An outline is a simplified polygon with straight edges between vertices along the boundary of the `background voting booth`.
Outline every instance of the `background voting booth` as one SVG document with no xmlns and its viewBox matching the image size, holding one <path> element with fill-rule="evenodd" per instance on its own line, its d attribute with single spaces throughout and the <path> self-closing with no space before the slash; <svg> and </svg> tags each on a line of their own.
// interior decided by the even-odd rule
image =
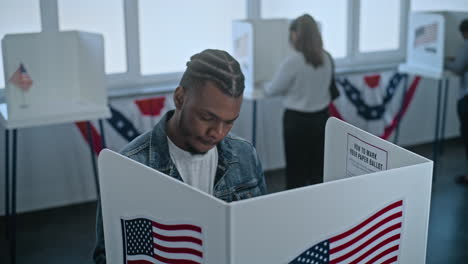
<svg viewBox="0 0 468 264">
<path fill-rule="evenodd" d="M 405 63 L 399 65 L 399 71 L 424 77 L 438 80 L 437 105 L 433 151 L 433 161 L 437 162 L 440 140 L 444 138 L 449 81 L 450 73 L 444 70 L 444 63 L 447 57 L 453 57 L 457 56 L 457 51 L 463 43 L 463 39 L 459 31 L 459 26 L 461 22 L 468 17 L 468 13 L 462 12 L 444 12 L 430 13 L 419 12 L 410 14 L 410 21 L 408 30 L 407 45 L 407 59 Z"/>
<path fill-rule="evenodd" d="M 183 259 L 194 261 L 189 263 L 346 263 L 353 261 L 361 263 L 425 263 L 433 162 L 334 118 L 330 118 L 326 128 L 325 167 L 325 183 L 230 203 L 214 198 L 170 177 L 109 150 L 101 152 L 99 163 L 103 220 L 107 259 L 108 263 L 125 263 L 132 260 L 144 260 L 154 263 L 158 260 Z"/>
<path fill-rule="evenodd" d="M 107 106 L 107 95 L 105 89 L 104 57 L 103 39 L 101 35 L 90 33 L 74 31 L 67 32 L 47 32 L 27 34 L 6 35 L 2 42 L 6 85 L 6 103 L 0 105 L 1 116 L 7 128 L 17 128 L 93 119 L 106 117 L 111 115 Z M 18 70 L 21 78 L 30 78 L 32 84 L 27 88 L 23 88 L 14 82 L 15 75 Z"/>
<path fill-rule="evenodd" d="M 458 49 L 463 42 L 463 39 L 459 31 L 459 25 L 463 19 L 468 18 L 468 13 L 460 12 L 450 12 L 428 13 L 419 12 L 421 13 L 411 13 L 407 41 L 407 61 L 399 66 L 400 71 L 435 79 L 442 79 L 444 76 L 444 64 L 445 58 L 455 56 Z"/>
<path fill-rule="evenodd" d="M 293 52 L 289 42 L 289 32 L 290 20 L 286 19 L 263 19 L 261 20 L 241 20 L 233 21 L 232 27 L 233 41 L 233 55 L 240 64 L 242 72 L 244 73 L 245 79 L 244 97 L 252 102 L 252 144 L 256 146 L 257 104 L 257 100 L 263 98 L 262 84 L 271 80 L 276 72 L 280 64 Z M 280 134 L 277 138 L 281 138 Z"/>
<path fill-rule="evenodd" d="M 245 95 L 252 97 L 261 96 L 255 88 L 255 84 L 270 81 L 277 70 L 279 65 L 283 62 L 286 57 L 291 54 L 292 49 L 289 43 L 289 30 L 290 20 L 286 19 L 267 19 L 263 20 L 245 20 L 233 21 L 233 56 L 239 61 L 242 71 L 245 76 Z"/>
<path fill-rule="evenodd" d="M 6 213 L 11 232 L 11 246 L 13 263 L 15 254 L 16 179 L 16 164 L 17 130 L 22 128 L 105 118 L 110 117 L 110 112 L 107 105 L 107 95 L 105 89 L 104 54 L 103 38 L 98 34 L 74 31 L 67 32 L 43 32 L 39 33 L 6 35 L 2 41 L 4 71 L 6 83 L 6 103 L 0 104 L 0 124 L 6 129 L 5 186 Z M 96 181 L 95 157 L 91 149 Z M 12 143 L 9 137 L 9 130 L 12 130 Z M 12 158 L 10 163 L 10 153 Z"/>
</svg>

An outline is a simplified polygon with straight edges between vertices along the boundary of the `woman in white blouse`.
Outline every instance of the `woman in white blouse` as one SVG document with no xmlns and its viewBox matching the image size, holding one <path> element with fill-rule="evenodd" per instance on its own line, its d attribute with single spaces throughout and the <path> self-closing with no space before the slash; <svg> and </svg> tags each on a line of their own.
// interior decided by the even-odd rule
<svg viewBox="0 0 468 264">
<path fill-rule="evenodd" d="M 281 64 L 272 81 L 265 87 L 265 94 L 269 96 L 279 95 L 284 96 L 284 102 L 285 110 L 283 118 L 283 133 L 285 146 L 287 185 L 289 189 L 323 182 L 323 153 L 324 147 L 325 125 L 329 115 L 328 108 L 331 98 L 329 89 L 332 79 L 333 64 L 331 56 L 324 50 L 321 35 L 317 23 L 310 15 L 305 14 L 294 20 L 290 27 L 290 42 L 295 51 Z"/>
</svg>

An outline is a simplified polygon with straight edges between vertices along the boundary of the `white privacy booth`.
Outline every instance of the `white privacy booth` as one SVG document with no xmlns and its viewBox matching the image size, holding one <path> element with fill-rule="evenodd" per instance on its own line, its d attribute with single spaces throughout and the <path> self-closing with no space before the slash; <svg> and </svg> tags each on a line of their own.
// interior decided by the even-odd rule
<svg viewBox="0 0 468 264">
<path fill-rule="evenodd" d="M 2 41 L 4 71 L 5 81 L 6 103 L 0 104 L 1 120 L 7 128 L 17 128 L 94 119 L 109 117 L 110 113 L 107 104 L 107 94 L 105 88 L 104 55 L 103 37 L 99 34 L 75 31 L 68 31 L 64 32 L 49 32 L 18 34 L 7 34 Z"/>
<path fill-rule="evenodd" d="M 407 55 L 406 62 L 399 65 L 399 71 L 405 73 L 419 75 L 426 78 L 430 78 L 438 81 L 436 108 L 434 140 L 433 149 L 433 160 L 437 165 L 438 156 L 440 149 L 440 142 L 445 136 L 446 113 L 448 96 L 449 80 L 452 74 L 444 69 L 444 64 L 447 58 L 456 56 L 461 45 L 463 45 L 463 39 L 459 30 L 459 26 L 462 20 L 468 18 L 468 13 L 464 12 L 416 12 L 410 14 L 410 20 L 408 29 L 407 46 Z M 457 93 L 460 91 L 453 91 Z"/>
<path fill-rule="evenodd" d="M 101 126 L 101 134 L 103 134 L 101 119 L 110 117 L 105 86 L 104 55 L 104 40 L 100 34 L 75 31 L 66 31 L 62 32 L 50 32 L 15 34 L 7 34 L 2 40 L 3 63 L 4 67 L 6 102 L 0 104 L 0 124 L 5 130 L 5 212 L 9 233 L 10 253 L 13 264 L 16 260 L 16 244 L 17 152 L 17 133 L 19 129 L 56 124 L 99 119 Z M 91 143 L 91 156 L 97 189 L 97 176 L 95 158 L 92 148 L 92 139 L 91 132 L 88 125 L 88 139 Z M 20 170 L 25 164 L 19 164 Z M 10 141 L 10 130 L 13 134 Z"/>
<path fill-rule="evenodd" d="M 289 30 L 290 20 L 286 19 L 262 19 L 260 20 L 239 20 L 233 21 L 232 27 L 233 41 L 233 56 L 239 61 L 242 71 L 245 76 L 245 87 L 244 95 L 250 97 L 258 97 L 258 91 L 254 89 L 256 84 L 271 80 L 279 66 L 292 51 L 289 42 Z"/>
<path fill-rule="evenodd" d="M 429 160 L 367 133 L 332 117 L 327 123 L 325 154 L 325 183 L 267 195 L 250 199 L 228 203 L 208 195 L 157 171 L 109 150 L 104 150 L 99 157 L 101 196 L 107 263 L 129 263 L 135 261 L 174 263 L 185 260 L 189 263 L 217 264 L 222 263 L 341 263 L 408 263 L 425 263 L 433 163 Z"/>
<path fill-rule="evenodd" d="M 232 22 L 233 56 L 240 63 L 241 69 L 245 77 L 245 81 L 244 98 L 252 102 L 251 141 L 255 147 L 261 147 L 257 145 L 257 107 L 258 100 L 264 99 L 263 84 L 272 79 L 280 64 L 292 53 L 292 49 L 289 43 L 289 32 L 290 20 L 286 19 L 258 19 L 253 20 L 236 20 Z M 275 131 L 276 134 L 280 131 Z M 278 134 L 277 137 L 282 137 Z"/>
<path fill-rule="evenodd" d="M 433 12 L 429 13 L 423 12 L 410 13 L 410 18 L 408 30 L 407 45 L 407 55 L 406 62 L 399 66 L 399 71 L 418 75 L 439 80 L 444 77 L 444 63 L 446 57 L 455 57 L 459 46 L 463 44 L 463 39 L 458 29 L 462 20 L 468 18 L 468 13 L 462 12 Z"/>
</svg>

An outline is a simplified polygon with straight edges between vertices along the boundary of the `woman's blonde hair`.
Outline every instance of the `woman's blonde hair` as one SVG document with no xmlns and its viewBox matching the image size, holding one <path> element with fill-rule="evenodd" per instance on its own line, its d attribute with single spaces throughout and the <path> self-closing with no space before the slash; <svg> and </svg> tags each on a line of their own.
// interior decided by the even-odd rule
<svg viewBox="0 0 468 264">
<path fill-rule="evenodd" d="M 290 26 L 290 41 L 296 50 L 303 54 L 307 63 L 312 65 L 315 67 L 321 66 L 323 63 L 323 44 L 321 35 L 317 24 L 315 20 L 309 14 L 304 14 L 293 21 Z M 294 31 L 296 34 L 296 39 L 297 40 L 293 41 L 291 36 Z"/>
</svg>

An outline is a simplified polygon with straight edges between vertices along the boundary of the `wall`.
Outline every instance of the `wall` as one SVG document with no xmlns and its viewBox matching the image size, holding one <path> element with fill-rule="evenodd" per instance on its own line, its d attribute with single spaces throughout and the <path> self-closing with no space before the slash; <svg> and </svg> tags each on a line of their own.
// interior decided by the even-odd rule
<svg viewBox="0 0 468 264">
<path fill-rule="evenodd" d="M 468 4 L 466 0 L 443 0 L 445 1 L 437 0 L 411 0 L 411 11 L 468 11 Z"/>
</svg>

